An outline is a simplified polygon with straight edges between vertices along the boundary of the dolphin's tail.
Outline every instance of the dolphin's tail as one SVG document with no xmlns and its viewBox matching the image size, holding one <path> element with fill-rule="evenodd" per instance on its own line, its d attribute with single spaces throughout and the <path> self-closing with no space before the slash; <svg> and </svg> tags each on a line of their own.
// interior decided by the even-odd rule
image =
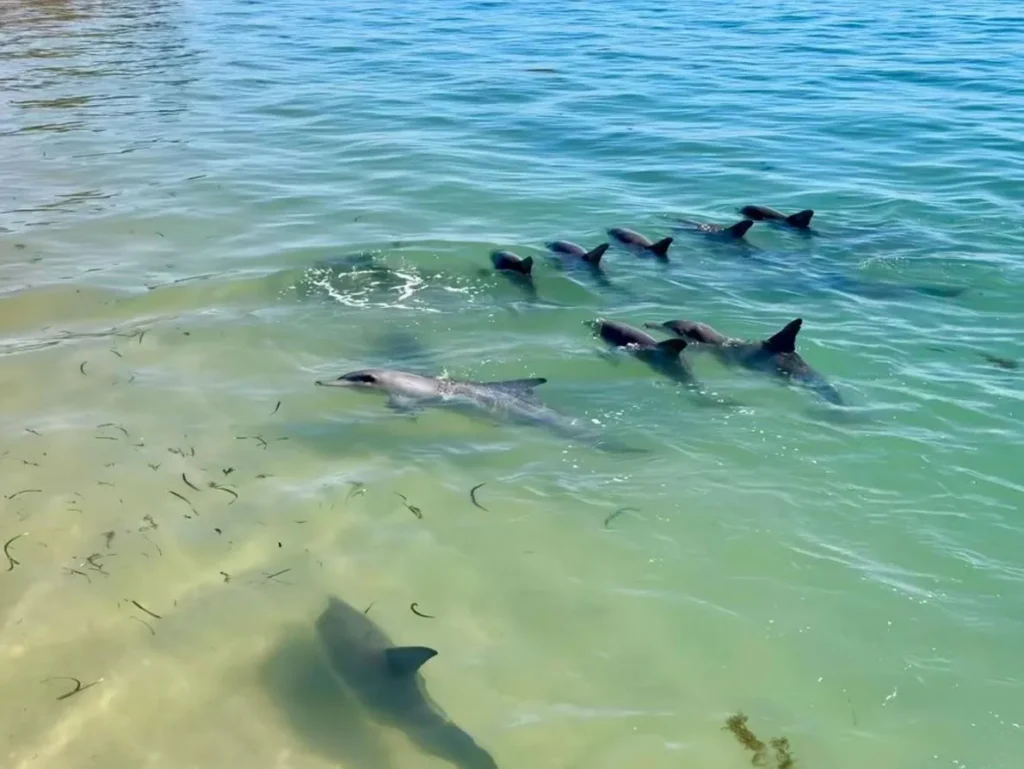
<svg viewBox="0 0 1024 769">
<path fill-rule="evenodd" d="M 673 237 L 667 237 L 654 243 L 648 247 L 650 251 L 660 258 L 664 259 L 668 259 L 668 251 L 673 241 Z"/>
<path fill-rule="evenodd" d="M 799 228 L 808 228 L 811 220 L 815 213 L 813 210 L 807 209 L 786 217 L 786 222 L 792 226 Z"/>
</svg>

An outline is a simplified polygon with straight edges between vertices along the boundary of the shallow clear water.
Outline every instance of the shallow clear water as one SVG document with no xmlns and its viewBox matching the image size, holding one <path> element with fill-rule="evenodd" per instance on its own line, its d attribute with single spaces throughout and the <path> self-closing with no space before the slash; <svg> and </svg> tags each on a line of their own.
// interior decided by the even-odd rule
<svg viewBox="0 0 1024 769">
<path fill-rule="evenodd" d="M 423 671 L 433 698 L 504 767 L 745 767 L 752 758 L 722 725 L 740 710 L 761 738 L 787 736 L 799 767 L 1019 767 L 1023 753 L 1024 437 L 1020 372 L 989 359 L 1022 359 L 1024 28 L 1013 4 L 783 4 L 454 2 L 389 4 L 222 0 L 6 0 L 0 7 L 0 539 L 9 544 L 0 568 L 0 763 L 6 767 L 443 767 L 392 731 L 355 717 L 324 668 L 312 625 L 331 593 L 364 607 L 395 641 L 439 650 Z M 831 409 L 807 393 L 686 353 L 714 400 L 710 406 L 626 356 L 607 357 L 583 323 L 598 316 L 633 322 L 696 318 L 736 337 L 762 338 L 802 316 L 798 347 L 852 405 Z M 648 454 L 611 454 L 545 432 L 430 410 L 413 419 L 387 410 L 383 397 L 313 387 L 313 381 L 373 364 L 483 380 L 544 376 L 543 401 Z M 551 267 L 543 244 L 561 237 L 596 246 L 613 225 L 676 238 L 667 266 L 613 248 L 604 259 L 610 287 Z M 721 244 L 674 227 L 680 217 L 731 224 L 746 203 L 817 211 L 810 237 L 757 223 L 742 244 Z M 537 302 L 486 268 L 495 247 L 536 255 Z M 967 289 L 952 297 L 914 287 Z"/>
</svg>

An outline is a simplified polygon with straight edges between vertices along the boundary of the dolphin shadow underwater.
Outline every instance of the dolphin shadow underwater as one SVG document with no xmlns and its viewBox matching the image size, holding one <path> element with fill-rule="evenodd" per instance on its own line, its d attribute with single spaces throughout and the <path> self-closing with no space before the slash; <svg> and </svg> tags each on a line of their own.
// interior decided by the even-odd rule
<svg viewBox="0 0 1024 769">
<path fill-rule="evenodd" d="M 389 751 L 378 728 L 366 716 L 356 699 L 336 682 L 315 638 L 306 628 L 295 626 L 262 665 L 260 672 L 262 683 L 271 701 L 285 717 L 289 725 L 309 749 L 330 761 L 355 769 L 393 769 Z"/>
<path fill-rule="evenodd" d="M 262 672 L 272 696 L 311 747 L 331 759 L 369 769 L 392 766 L 389 756 L 374 727 L 379 724 L 400 731 L 424 753 L 443 759 L 459 769 L 498 769 L 495 760 L 466 732 L 456 725 L 429 695 L 419 669 L 438 652 L 422 646 L 397 647 L 367 613 L 356 609 L 333 595 L 315 622 L 315 635 L 294 633 L 266 662 Z"/>
</svg>

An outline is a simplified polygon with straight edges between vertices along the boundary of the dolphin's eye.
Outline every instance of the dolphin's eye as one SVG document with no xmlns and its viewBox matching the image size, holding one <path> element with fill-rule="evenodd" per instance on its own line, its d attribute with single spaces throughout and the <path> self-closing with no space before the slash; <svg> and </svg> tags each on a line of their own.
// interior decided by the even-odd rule
<svg viewBox="0 0 1024 769">
<path fill-rule="evenodd" d="M 348 377 L 349 381 L 364 383 L 375 383 L 376 379 L 374 375 L 368 374 L 356 374 Z"/>
</svg>

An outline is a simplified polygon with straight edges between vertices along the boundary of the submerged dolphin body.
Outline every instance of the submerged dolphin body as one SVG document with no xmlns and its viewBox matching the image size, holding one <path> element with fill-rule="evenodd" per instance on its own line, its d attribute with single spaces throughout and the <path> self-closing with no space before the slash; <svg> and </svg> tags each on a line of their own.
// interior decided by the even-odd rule
<svg viewBox="0 0 1024 769">
<path fill-rule="evenodd" d="M 317 380 L 316 385 L 377 391 L 389 395 L 388 407 L 398 411 L 410 412 L 423 407 L 440 407 L 498 418 L 508 422 L 544 427 L 562 437 L 586 441 L 599 449 L 624 453 L 636 453 L 641 450 L 629 448 L 598 436 L 593 429 L 577 420 L 567 418 L 542 403 L 537 397 L 534 389 L 548 380 L 541 378 L 533 378 L 488 382 L 480 382 L 433 377 L 391 369 L 365 369 L 347 373 L 331 380 Z"/>
<path fill-rule="evenodd" d="M 340 681 L 360 702 L 374 719 L 401 730 L 421 749 L 462 769 L 498 769 L 495 760 L 465 732 L 452 721 L 427 693 L 419 668 L 438 653 L 428 647 L 395 647 L 384 631 L 363 613 L 333 595 L 316 622 L 316 632 L 332 670 Z"/>
<path fill-rule="evenodd" d="M 724 240 L 737 240 L 742 239 L 755 222 L 750 219 L 744 219 L 731 225 L 724 225 L 680 219 L 680 222 L 687 225 L 697 232 L 703 234 L 711 236 L 715 236 Z"/>
<path fill-rule="evenodd" d="M 834 405 L 845 405 L 841 395 L 822 375 L 807 364 L 795 349 L 796 338 L 802 326 L 802 319 L 798 318 L 790 322 L 780 331 L 768 339 L 757 341 L 730 339 L 706 324 L 683 320 L 669 321 L 659 324 L 647 323 L 647 327 L 664 329 L 701 346 L 707 346 L 726 366 L 736 366 L 778 377 L 783 380 L 805 387 Z"/>
<path fill-rule="evenodd" d="M 585 322 L 599 337 L 611 347 L 626 349 L 634 357 L 648 365 L 651 369 L 674 381 L 689 385 L 694 384 L 694 376 L 688 364 L 681 355 L 688 342 L 683 338 L 670 339 L 660 342 L 642 330 L 621 322 L 599 319 Z"/>
</svg>

